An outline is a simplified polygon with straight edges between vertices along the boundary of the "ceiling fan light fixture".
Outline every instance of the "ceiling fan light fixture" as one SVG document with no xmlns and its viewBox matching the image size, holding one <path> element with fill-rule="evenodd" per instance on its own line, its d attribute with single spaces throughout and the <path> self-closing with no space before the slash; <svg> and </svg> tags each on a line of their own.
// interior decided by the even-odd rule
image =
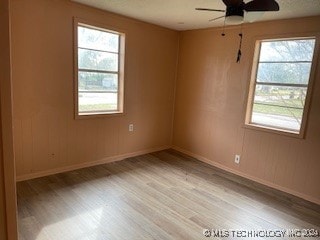
<svg viewBox="0 0 320 240">
<path fill-rule="evenodd" d="M 244 22 L 244 11 L 242 7 L 227 6 L 227 8 L 225 22 L 228 25 L 235 25 L 240 24 Z"/>
<path fill-rule="evenodd" d="M 225 21 L 226 24 L 229 25 L 238 25 L 243 23 L 244 21 L 244 17 L 242 16 L 236 15 L 232 15 L 230 16 L 226 16 Z"/>
</svg>

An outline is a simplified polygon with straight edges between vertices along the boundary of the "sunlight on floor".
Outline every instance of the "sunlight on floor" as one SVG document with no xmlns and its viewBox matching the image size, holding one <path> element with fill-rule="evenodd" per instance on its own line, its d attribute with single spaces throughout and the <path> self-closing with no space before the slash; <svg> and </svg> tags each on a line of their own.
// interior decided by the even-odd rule
<svg viewBox="0 0 320 240">
<path fill-rule="evenodd" d="M 64 220 L 47 226 L 43 228 L 35 240 L 59 239 L 61 240 L 66 239 L 80 239 L 84 235 L 89 232 L 95 230 L 100 227 L 100 220 L 105 209 L 103 207 L 98 209 L 81 214 Z"/>
</svg>

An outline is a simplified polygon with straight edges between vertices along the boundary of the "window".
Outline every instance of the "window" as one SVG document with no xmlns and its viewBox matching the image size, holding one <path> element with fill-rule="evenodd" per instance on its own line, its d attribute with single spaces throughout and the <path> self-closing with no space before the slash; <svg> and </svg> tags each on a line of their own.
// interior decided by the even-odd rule
<svg viewBox="0 0 320 240">
<path fill-rule="evenodd" d="M 76 25 L 76 36 L 77 41 L 76 50 L 76 89 L 76 116 L 87 115 L 123 113 L 123 88 L 124 48 L 124 34 L 110 30 L 100 28 L 77 22 Z"/>
<path fill-rule="evenodd" d="M 252 74 L 252 80 L 249 93 L 249 97 L 246 118 L 246 125 L 292 133 L 296 135 L 301 135 L 303 126 L 306 120 L 306 114 L 307 102 L 309 102 L 310 83 L 310 79 L 315 46 L 315 38 L 300 38 L 296 39 L 263 40 L 257 42 Z"/>
</svg>

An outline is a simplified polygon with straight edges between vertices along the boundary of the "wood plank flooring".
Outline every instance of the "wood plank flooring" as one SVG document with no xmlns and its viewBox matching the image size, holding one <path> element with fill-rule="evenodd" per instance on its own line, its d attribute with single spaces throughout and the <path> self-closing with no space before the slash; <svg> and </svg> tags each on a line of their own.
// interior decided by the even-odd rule
<svg viewBox="0 0 320 240">
<path fill-rule="evenodd" d="M 170 150 L 166 150 L 121 161 L 74 171 L 26 181 L 17 184 L 19 229 L 20 240 L 68 240 L 145 239 L 247 239 L 230 236 L 226 238 L 222 236 L 207 238 L 203 235 L 203 229 L 279 230 L 288 229 L 315 229 L 320 230 L 320 212 L 315 209 L 311 209 L 276 198 L 270 195 L 231 180 L 222 171 L 203 163 Z M 318 238 L 304 238 L 308 239 L 320 239 Z"/>
</svg>

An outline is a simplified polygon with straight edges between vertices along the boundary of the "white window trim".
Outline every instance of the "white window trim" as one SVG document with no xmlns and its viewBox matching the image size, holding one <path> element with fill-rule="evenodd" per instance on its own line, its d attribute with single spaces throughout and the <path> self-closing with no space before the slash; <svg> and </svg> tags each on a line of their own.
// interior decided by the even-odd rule
<svg viewBox="0 0 320 240">
<path fill-rule="evenodd" d="M 74 111 L 75 119 L 92 118 L 103 117 L 116 116 L 120 116 L 125 115 L 125 91 L 124 86 L 125 78 L 124 74 L 125 70 L 125 43 L 126 35 L 123 30 L 116 29 L 113 27 L 107 26 L 103 24 L 74 17 L 73 22 L 73 28 L 74 58 Z M 116 33 L 120 35 L 119 41 L 118 74 L 118 109 L 109 111 L 97 111 L 91 112 L 79 113 L 79 109 L 78 96 L 79 94 L 78 87 L 78 31 L 78 26 L 82 26 L 103 31 Z"/>
<path fill-rule="evenodd" d="M 253 57 L 249 68 L 248 75 L 250 78 L 247 88 L 245 109 L 244 126 L 245 128 L 255 130 L 261 131 L 293 137 L 298 138 L 305 138 L 309 112 L 311 106 L 311 102 L 314 83 L 315 79 L 316 71 L 319 59 L 319 48 L 320 32 L 312 32 L 310 33 L 290 34 L 274 35 L 260 36 L 252 39 L 252 43 L 253 41 L 251 52 Z M 261 41 L 283 40 L 296 39 L 302 39 L 305 38 L 315 38 L 315 44 L 314 53 L 311 66 L 310 75 L 307 91 L 303 113 L 300 131 L 299 133 L 289 130 L 257 124 L 251 123 L 251 119 L 256 81 L 258 67 L 258 63 L 260 54 Z"/>
</svg>

